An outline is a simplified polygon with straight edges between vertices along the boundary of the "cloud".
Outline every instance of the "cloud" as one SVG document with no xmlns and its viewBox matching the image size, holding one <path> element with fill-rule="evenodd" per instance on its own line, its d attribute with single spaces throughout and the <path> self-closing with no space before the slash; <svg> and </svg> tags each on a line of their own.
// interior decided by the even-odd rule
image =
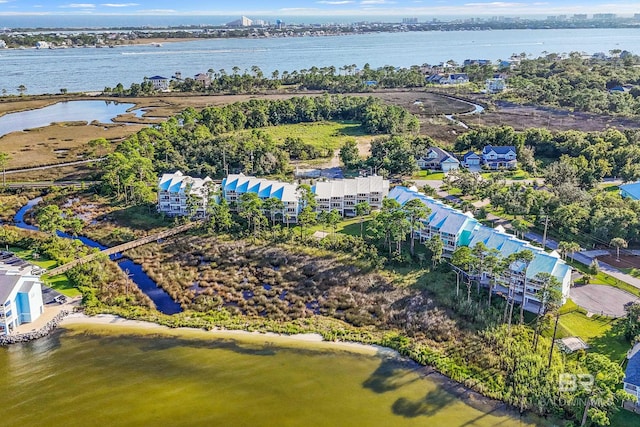
<svg viewBox="0 0 640 427">
<path fill-rule="evenodd" d="M 173 9 L 148 9 L 146 10 L 139 10 L 136 12 L 143 14 L 172 14 L 177 13 L 179 12 Z"/>
<path fill-rule="evenodd" d="M 395 1 L 381 0 L 363 0 L 359 3 L 362 5 L 376 5 L 389 4 L 393 4 L 397 3 Z"/>
<path fill-rule="evenodd" d="M 104 4 L 100 4 L 102 5 L 100 6 L 117 8 L 126 7 L 130 7 L 139 6 L 139 4 L 137 3 L 108 3 Z"/>
<path fill-rule="evenodd" d="M 350 4 L 354 3 L 354 1 L 348 0 L 323 0 L 315 2 L 319 4 L 336 5 L 341 5 Z"/>
<path fill-rule="evenodd" d="M 499 2 L 489 2 L 483 3 L 479 2 L 481 3 L 468 3 L 464 4 L 464 6 L 475 7 L 488 7 L 486 6 L 495 7 L 513 7 L 526 6 L 526 4 L 522 3 Z"/>
<path fill-rule="evenodd" d="M 64 8 L 78 8 L 89 9 L 94 8 L 97 6 L 95 4 L 85 3 L 70 3 L 72 4 L 62 5 L 59 7 Z"/>
</svg>

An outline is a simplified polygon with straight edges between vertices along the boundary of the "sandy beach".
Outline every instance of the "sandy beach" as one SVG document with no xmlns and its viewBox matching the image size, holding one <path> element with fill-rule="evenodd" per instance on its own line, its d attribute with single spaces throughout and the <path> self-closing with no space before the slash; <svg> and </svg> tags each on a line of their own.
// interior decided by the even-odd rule
<svg viewBox="0 0 640 427">
<path fill-rule="evenodd" d="M 305 334 L 285 335 L 273 333 L 250 332 L 241 330 L 214 329 L 210 331 L 193 328 L 172 328 L 145 321 L 131 320 L 108 314 L 102 314 L 94 316 L 88 316 L 82 313 L 73 313 L 64 319 L 59 326 L 66 329 L 77 330 L 87 329 L 96 331 L 116 329 L 133 333 L 146 333 L 161 334 L 170 337 L 186 337 L 206 339 L 233 339 L 254 344 L 275 345 L 287 347 L 340 350 L 369 355 L 381 355 L 409 361 L 394 350 L 384 347 L 351 342 L 325 341 L 320 334 L 311 333 Z"/>
</svg>

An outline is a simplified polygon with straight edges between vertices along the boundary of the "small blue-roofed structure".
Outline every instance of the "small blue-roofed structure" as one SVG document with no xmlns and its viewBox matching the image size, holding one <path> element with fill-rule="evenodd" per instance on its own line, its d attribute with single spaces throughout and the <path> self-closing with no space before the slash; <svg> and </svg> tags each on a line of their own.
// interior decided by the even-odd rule
<svg viewBox="0 0 640 427">
<path fill-rule="evenodd" d="M 620 195 L 624 198 L 629 198 L 635 200 L 640 200 L 640 181 L 632 183 L 626 184 L 619 186 L 620 191 Z"/>
<path fill-rule="evenodd" d="M 637 397 L 640 402 L 640 343 L 637 343 L 628 353 L 627 357 L 628 359 L 627 367 L 625 371 L 624 388 L 625 391 Z M 640 403 L 632 403 L 633 407 L 627 409 L 632 409 L 636 411 L 640 411 Z M 624 406 L 628 407 L 628 405 Z"/>
</svg>

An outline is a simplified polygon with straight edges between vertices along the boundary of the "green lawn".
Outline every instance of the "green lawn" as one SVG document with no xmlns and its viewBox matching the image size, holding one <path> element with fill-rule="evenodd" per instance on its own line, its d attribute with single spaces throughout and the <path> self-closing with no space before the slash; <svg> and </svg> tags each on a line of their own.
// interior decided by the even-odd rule
<svg viewBox="0 0 640 427">
<path fill-rule="evenodd" d="M 589 318 L 585 315 L 584 310 L 579 309 L 570 299 L 561 310 L 561 315 L 558 327 L 557 337 L 560 338 L 571 336 L 575 336 L 579 337 L 589 345 L 591 351 L 606 355 L 612 360 L 619 362 L 623 361 L 630 347 L 630 343 L 625 339 L 622 324 L 620 320 L 597 316 Z M 551 336 L 551 330 L 547 333 Z"/>
<path fill-rule="evenodd" d="M 295 138 L 299 138 L 304 142 L 312 145 L 318 148 L 328 148 L 334 150 L 340 148 L 347 139 L 360 136 L 365 136 L 366 134 L 360 123 L 346 121 L 342 122 L 326 122 L 304 123 L 273 126 L 258 129 L 268 134 L 275 140 L 282 143 L 288 137 Z"/>
<path fill-rule="evenodd" d="M 43 279 L 44 284 L 71 298 L 82 295 L 76 288 L 72 286 L 66 274 L 63 274 L 48 278 Z M 33 252 L 32 250 L 15 247 L 10 247 L 9 250 L 22 259 L 40 267 L 49 270 L 57 266 L 57 262 L 48 258 L 41 256 L 36 259 L 33 258 Z"/>
<path fill-rule="evenodd" d="M 421 170 L 414 173 L 411 178 L 413 179 L 434 180 L 443 180 L 443 179 L 445 175 L 443 172 L 433 172 L 425 170 Z"/>
<path fill-rule="evenodd" d="M 610 417 L 611 424 L 609 425 L 616 427 L 635 427 L 640 426 L 640 415 L 631 412 L 623 409 L 620 409 L 617 413 Z"/>
</svg>

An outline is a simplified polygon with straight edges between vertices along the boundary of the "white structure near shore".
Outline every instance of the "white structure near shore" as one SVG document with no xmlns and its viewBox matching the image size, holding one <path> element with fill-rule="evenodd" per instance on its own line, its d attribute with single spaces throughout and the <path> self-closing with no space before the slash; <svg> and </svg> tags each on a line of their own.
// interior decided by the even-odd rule
<svg viewBox="0 0 640 427">
<path fill-rule="evenodd" d="M 315 195 L 317 203 L 317 211 L 321 212 L 326 211 L 337 210 L 344 217 L 352 217 L 356 216 L 355 205 L 362 202 L 368 203 L 373 211 L 381 209 L 383 199 L 389 194 L 389 181 L 380 176 L 373 175 L 368 177 L 361 177 L 350 179 L 345 179 L 325 181 L 319 181 L 311 188 Z"/>
<path fill-rule="evenodd" d="M 13 333 L 17 327 L 24 323 L 29 323 L 37 320 L 44 311 L 40 277 L 33 273 L 33 266 L 12 256 L 10 263 L 6 264 L 0 260 L 0 335 L 8 335 Z M 7 256 L 5 252 L 0 255 Z"/>
<path fill-rule="evenodd" d="M 158 184 L 158 203 L 157 207 L 158 211 L 170 216 L 182 216 L 191 215 L 198 218 L 206 216 L 206 210 L 209 198 L 212 197 L 216 187 L 211 178 L 207 177 L 203 179 L 199 178 L 195 178 L 185 175 L 180 170 L 170 174 L 163 174 L 160 178 Z"/>
</svg>

